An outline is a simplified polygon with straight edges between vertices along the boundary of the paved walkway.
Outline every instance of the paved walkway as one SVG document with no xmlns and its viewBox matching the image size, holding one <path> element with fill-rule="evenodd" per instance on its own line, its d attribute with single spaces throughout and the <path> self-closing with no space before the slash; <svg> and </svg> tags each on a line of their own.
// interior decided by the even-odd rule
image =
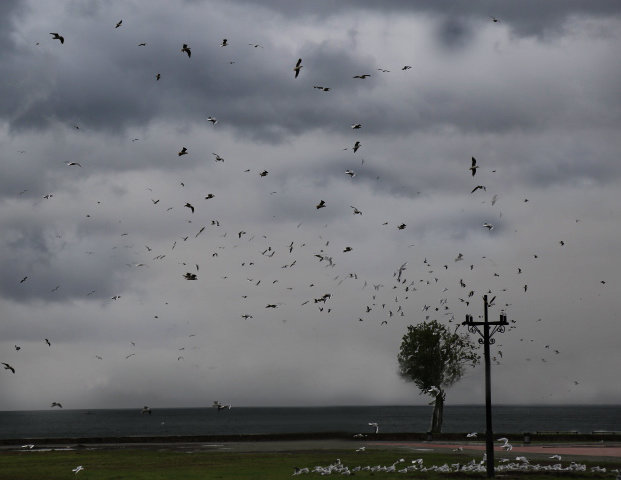
<svg viewBox="0 0 621 480">
<path fill-rule="evenodd" d="M 513 445 L 512 451 L 508 452 L 498 447 L 493 448 L 499 457 L 510 456 L 514 454 L 534 454 L 544 456 L 558 455 L 572 457 L 577 456 L 600 457 L 615 457 L 621 459 L 621 444 L 610 444 L 596 443 L 594 444 L 555 444 L 533 445 Z M 410 448 L 422 451 L 431 450 L 453 450 L 461 448 L 464 451 L 485 451 L 485 444 L 456 444 L 429 442 L 369 442 L 367 446 L 384 447 L 399 447 Z"/>
</svg>

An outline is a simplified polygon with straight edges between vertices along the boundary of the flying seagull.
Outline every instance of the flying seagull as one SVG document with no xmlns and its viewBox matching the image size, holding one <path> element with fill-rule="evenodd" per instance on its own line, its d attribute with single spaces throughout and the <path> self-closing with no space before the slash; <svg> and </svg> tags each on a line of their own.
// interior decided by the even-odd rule
<svg viewBox="0 0 621 480">
<path fill-rule="evenodd" d="M 53 35 L 53 38 L 51 39 L 58 39 L 62 45 L 63 43 L 64 45 L 64 37 L 58 34 L 59 33 L 50 32 L 51 35 Z"/>
<path fill-rule="evenodd" d="M 326 201 L 322 200 L 319 202 L 320 203 L 316 205 L 316 209 L 324 208 L 325 206 L 325 202 Z"/>
<path fill-rule="evenodd" d="M 10 370 L 14 375 L 15 373 L 15 369 L 10 364 L 3 362 L 2 361 L 2 365 L 3 365 L 5 370 Z"/>
<path fill-rule="evenodd" d="M 376 435 L 379 431 L 379 426 L 377 422 L 369 422 L 368 425 L 374 427 L 375 429 L 375 430 Z"/>
<path fill-rule="evenodd" d="M 353 210 L 353 214 L 355 214 L 362 215 L 362 213 L 359 209 L 354 206 L 350 206 Z"/>
<path fill-rule="evenodd" d="M 361 144 L 359 141 L 356 141 L 353 148 L 354 153 L 360 148 Z"/>
<path fill-rule="evenodd" d="M 490 231 L 494 228 L 494 225 L 493 225 L 489 223 L 485 222 L 482 226 L 486 228 Z"/>
<path fill-rule="evenodd" d="M 186 147 L 182 147 L 182 149 L 178 152 L 178 156 L 180 156 L 188 154 L 187 148 Z"/>
<path fill-rule="evenodd" d="M 78 162 L 72 162 L 68 161 L 64 163 L 68 166 L 77 166 L 82 167 L 82 165 Z"/>
<path fill-rule="evenodd" d="M 191 50 L 189 46 L 188 48 L 188 45 L 184 43 L 182 48 L 181 51 L 187 53 L 187 54 L 190 59 L 191 55 Z"/>
<path fill-rule="evenodd" d="M 52 402 L 50 406 L 51 407 L 56 407 L 63 408 L 61 403 L 59 402 Z"/>
<path fill-rule="evenodd" d="M 363 79 L 367 79 L 365 78 L 372 76 L 369 74 L 363 74 L 361 75 L 356 75 L 352 77 L 354 78 Z"/>
<path fill-rule="evenodd" d="M 221 43 L 220 46 L 221 47 L 223 47 L 228 46 L 228 42 L 227 38 L 224 38 Z"/>
<path fill-rule="evenodd" d="M 188 272 L 183 275 L 183 277 L 187 280 L 197 280 L 197 276 L 198 275 Z"/>
<path fill-rule="evenodd" d="M 471 167 L 468 169 L 471 170 L 473 178 L 475 176 L 477 168 L 479 168 L 477 165 L 477 161 L 474 156 L 471 159 Z"/>
<path fill-rule="evenodd" d="M 122 18 L 115 26 L 115 28 L 119 28 L 122 24 Z"/>
<path fill-rule="evenodd" d="M 211 153 L 216 157 L 215 160 L 217 162 L 224 162 L 224 160 L 221 156 L 216 153 Z"/>
<path fill-rule="evenodd" d="M 210 122 L 215 126 L 216 123 L 218 123 L 218 120 L 214 117 L 210 116 L 206 119 Z"/>
<path fill-rule="evenodd" d="M 301 64 L 302 60 L 303 59 L 299 58 L 293 70 L 295 71 L 295 77 L 293 78 L 297 78 L 300 72 L 300 71 L 303 67 Z"/>
<path fill-rule="evenodd" d="M 192 211 L 193 214 L 194 212 L 194 206 L 189 203 L 186 203 L 184 206 L 188 208 Z"/>
<path fill-rule="evenodd" d="M 353 129 L 360 129 L 362 126 L 362 124 L 358 123 L 354 123 L 356 124 L 352 124 L 351 127 Z"/>
</svg>

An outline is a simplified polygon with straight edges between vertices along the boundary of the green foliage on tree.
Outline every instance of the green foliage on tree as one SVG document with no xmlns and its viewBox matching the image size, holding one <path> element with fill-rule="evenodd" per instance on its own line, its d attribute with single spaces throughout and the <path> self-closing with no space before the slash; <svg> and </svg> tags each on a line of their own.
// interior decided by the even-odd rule
<svg viewBox="0 0 621 480">
<path fill-rule="evenodd" d="M 408 326 L 407 332 L 403 337 L 398 357 L 399 373 L 407 381 L 411 381 L 418 387 L 420 391 L 433 397 L 434 409 L 431 424 L 431 433 L 441 432 L 445 394 L 445 389 L 451 386 L 461 378 L 469 365 L 473 367 L 479 363 L 480 357 L 477 351 L 477 346 L 467 334 L 451 333 L 445 325 L 434 320 L 421 323 L 415 326 Z"/>
</svg>

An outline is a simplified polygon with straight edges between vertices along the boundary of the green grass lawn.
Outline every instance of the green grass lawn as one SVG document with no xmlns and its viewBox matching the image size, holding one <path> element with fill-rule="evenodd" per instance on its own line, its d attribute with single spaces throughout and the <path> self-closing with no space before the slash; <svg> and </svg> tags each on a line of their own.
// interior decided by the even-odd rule
<svg viewBox="0 0 621 480">
<path fill-rule="evenodd" d="M 221 479 L 268 480 L 291 479 L 295 467 L 326 466 L 335 462 L 338 457 L 348 467 L 381 465 L 389 466 L 399 459 L 405 459 L 402 465 L 410 465 L 412 460 L 422 457 L 426 466 L 458 463 L 466 463 L 475 456 L 447 453 L 416 453 L 399 450 L 368 450 L 364 452 L 354 452 L 350 450 L 327 450 L 253 453 L 213 451 L 187 452 L 166 450 L 115 449 L 37 452 L 0 452 L 0 480 L 46 480 L 67 479 L 90 480 L 192 480 Z M 485 478 L 485 474 L 449 473 L 451 474 L 413 472 L 405 474 L 386 472 L 370 472 L 360 471 L 355 474 L 357 478 L 370 478 L 377 480 L 390 478 L 463 479 Z M 588 472 L 567 474 L 559 473 L 497 473 L 497 478 L 527 478 L 532 480 L 562 478 L 616 478 L 613 473 L 592 473 Z M 298 475 L 292 478 L 307 479 L 324 477 L 316 473 Z M 619 468 L 619 462 L 605 464 L 599 461 L 598 465 L 613 468 Z M 81 464 L 85 469 L 75 475 L 71 470 Z M 337 478 L 343 475 L 333 474 Z M 590 466 L 594 464 L 583 462 Z"/>
</svg>

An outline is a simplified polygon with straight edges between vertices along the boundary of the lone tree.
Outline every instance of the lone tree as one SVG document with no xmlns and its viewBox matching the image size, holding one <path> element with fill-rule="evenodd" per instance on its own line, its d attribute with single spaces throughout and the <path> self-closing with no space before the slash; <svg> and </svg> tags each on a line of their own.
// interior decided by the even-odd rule
<svg viewBox="0 0 621 480">
<path fill-rule="evenodd" d="M 434 405 L 430 432 L 435 433 L 441 432 L 443 417 L 443 409 L 445 397 L 445 388 L 449 387 L 459 380 L 463 375 L 467 366 L 474 366 L 479 363 L 480 357 L 476 351 L 477 345 L 471 341 L 469 336 L 452 333 L 443 325 L 436 320 L 424 322 L 414 326 L 410 325 L 407 332 L 403 337 L 398 357 L 399 373 L 405 380 L 414 382 L 421 392 L 432 396 Z"/>
</svg>

